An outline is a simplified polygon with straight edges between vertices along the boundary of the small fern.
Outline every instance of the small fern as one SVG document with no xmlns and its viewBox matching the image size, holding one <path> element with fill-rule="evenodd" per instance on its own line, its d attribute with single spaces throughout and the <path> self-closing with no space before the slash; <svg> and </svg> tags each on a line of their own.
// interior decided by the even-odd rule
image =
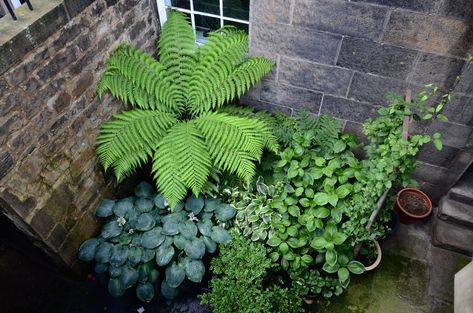
<svg viewBox="0 0 473 313">
<path fill-rule="evenodd" d="M 274 62 L 260 57 L 248 57 L 248 37 L 244 32 L 228 26 L 210 34 L 207 42 L 200 47 L 196 44 L 194 33 L 185 15 L 175 11 L 170 11 L 169 17 L 163 28 L 158 41 L 158 62 L 151 55 L 129 45 L 120 45 L 107 61 L 107 68 L 97 87 L 98 95 L 109 92 L 118 99 L 131 105 L 131 110 L 115 115 L 113 119 L 102 126 L 97 141 L 97 152 L 105 170 L 112 169 L 119 181 L 152 158 L 152 169 L 157 186 L 173 206 L 183 199 L 189 189 L 196 195 L 200 193 L 215 168 L 233 173 L 249 183 L 255 172 L 255 162 L 259 162 L 264 148 L 275 151 L 278 145 L 269 125 L 258 119 L 256 114 L 243 114 L 224 110 L 223 105 L 240 96 L 269 72 Z"/>
</svg>

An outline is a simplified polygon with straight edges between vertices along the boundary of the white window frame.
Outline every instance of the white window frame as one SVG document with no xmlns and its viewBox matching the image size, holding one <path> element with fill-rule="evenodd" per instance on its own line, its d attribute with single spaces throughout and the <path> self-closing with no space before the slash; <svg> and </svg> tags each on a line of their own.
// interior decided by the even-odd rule
<svg viewBox="0 0 473 313">
<path fill-rule="evenodd" d="M 186 9 L 177 7 L 173 7 L 167 4 L 166 5 L 166 0 L 157 0 L 157 4 L 159 17 L 161 26 L 163 26 L 167 19 L 167 8 L 172 8 L 179 11 L 190 14 L 191 18 L 192 27 L 195 31 L 196 27 L 195 26 L 195 14 L 209 17 L 218 18 L 220 21 L 220 27 L 223 27 L 225 21 L 229 21 L 244 24 L 249 25 L 249 21 L 224 16 L 223 11 L 223 0 L 219 0 L 219 15 L 194 10 L 193 0 L 189 0 L 190 4 L 190 9 Z"/>
</svg>

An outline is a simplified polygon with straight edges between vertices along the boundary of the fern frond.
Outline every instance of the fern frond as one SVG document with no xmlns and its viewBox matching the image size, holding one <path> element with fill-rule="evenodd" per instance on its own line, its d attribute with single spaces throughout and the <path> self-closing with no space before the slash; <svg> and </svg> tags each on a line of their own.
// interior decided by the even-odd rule
<svg viewBox="0 0 473 313">
<path fill-rule="evenodd" d="M 144 149 L 134 151 L 130 151 L 125 155 L 118 159 L 112 164 L 113 170 L 118 182 L 120 182 L 127 176 L 133 172 L 138 168 L 147 162 L 149 158 L 153 155 L 153 151 L 149 147 L 145 147 Z"/>
<path fill-rule="evenodd" d="M 185 195 L 186 187 L 192 190 L 195 195 L 199 194 L 207 181 L 212 164 L 206 145 L 202 138 L 202 134 L 196 127 L 193 121 L 176 124 L 160 142 L 154 158 L 153 167 L 153 171 L 157 180 L 157 185 L 173 208 Z"/>
<path fill-rule="evenodd" d="M 193 30 L 185 14 L 174 10 L 170 10 L 168 16 L 167 20 L 161 31 L 158 43 L 159 62 L 165 67 L 168 74 L 175 87 L 173 91 L 174 97 L 179 107 L 183 107 L 186 103 L 187 96 L 189 89 L 189 84 L 193 70 L 195 66 L 195 56 L 197 49 L 196 38 Z"/>
<path fill-rule="evenodd" d="M 122 159 L 130 153 L 136 153 L 143 150 L 151 154 L 151 149 L 156 146 L 169 128 L 178 122 L 176 118 L 171 114 L 158 111 L 138 110 L 132 110 L 115 115 L 113 120 L 109 121 L 102 125 L 97 141 L 98 146 L 97 151 L 100 160 L 106 170 L 118 160 Z M 120 170 L 128 164 L 130 169 L 137 163 L 135 158 L 128 162 L 122 161 L 119 167 L 119 172 L 128 172 L 125 170 Z"/>
</svg>

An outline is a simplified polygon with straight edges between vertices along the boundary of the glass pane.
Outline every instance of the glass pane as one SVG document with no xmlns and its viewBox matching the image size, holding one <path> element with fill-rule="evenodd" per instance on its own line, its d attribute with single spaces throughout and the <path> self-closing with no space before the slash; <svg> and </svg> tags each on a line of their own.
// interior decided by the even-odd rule
<svg viewBox="0 0 473 313">
<path fill-rule="evenodd" d="M 225 25 L 232 25 L 238 28 L 239 29 L 246 31 L 248 34 L 249 29 L 249 25 L 247 24 L 240 23 L 231 21 L 226 21 L 225 19 L 224 24 Z"/>
<path fill-rule="evenodd" d="M 220 27 L 220 19 L 216 18 L 199 15 L 195 14 L 194 19 L 195 17 L 196 31 L 200 32 L 199 31 L 203 32 L 203 36 L 206 37 L 208 32 L 219 29 Z"/>
<path fill-rule="evenodd" d="M 214 14 L 219 15 L 220 15 L 219 0 L 193 0 L 194 6 L 194 10 L 197 11 Z"/>
<path fill-rule="evenodd" d="M 235 18 L 243 20 L 249 20 L 249 0 L 223 0 L 223 14 L 226 18 L 227 17 Z"/>
<path fill-rule="evenodd" d="M 175 7 L 187 9 L 190 9 L 190 0 L 168 0 L 166 4 Z"/>
</svg>

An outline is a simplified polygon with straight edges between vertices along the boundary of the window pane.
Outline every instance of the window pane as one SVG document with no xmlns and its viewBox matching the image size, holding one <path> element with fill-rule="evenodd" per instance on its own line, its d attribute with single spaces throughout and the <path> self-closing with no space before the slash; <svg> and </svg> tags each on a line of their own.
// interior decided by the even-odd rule
<svg viewBox="0 0 473 313">
<path fill-rule="evenodd" d="M 197 14 L 194 16 L 195 20 L 196 30 L 198 31 L 202 31 L 204 36 L 206 36 L 209 31 L 211 31 L 216 30 L 220 28 L 220 20 L 217 18 L 210 17 L 198 15 Z"/>
<path fill-rule="evenodd" d="M 213 14 L 220 15 L 219 2 L 219 0 L 193 0 L 194 6 L 194 10 Z"/>
<path fill-rule="evenodd" d="M 249 0 L 223 0 L 223 15 L 227 17 L 230 17 L 239 19 L 244 20 L 249 20 Z"/>
<path fill-rule="evenodd" d="M 247 24 L 239 23 L 231 21 L 226 21 L 225 19 L 224 24 L 225 25 L 232 25 L 238 28 L 239 29 L 246 31 L 248 34 L 249 29 L 249 25 Z"/>
<path fill-rule="evenodd" d="M 170 6 L 181 8 L 190 9 L 190 0 L 168 0 L 169 4 L 167 5 L 172 5 Z"/>
</svg>

